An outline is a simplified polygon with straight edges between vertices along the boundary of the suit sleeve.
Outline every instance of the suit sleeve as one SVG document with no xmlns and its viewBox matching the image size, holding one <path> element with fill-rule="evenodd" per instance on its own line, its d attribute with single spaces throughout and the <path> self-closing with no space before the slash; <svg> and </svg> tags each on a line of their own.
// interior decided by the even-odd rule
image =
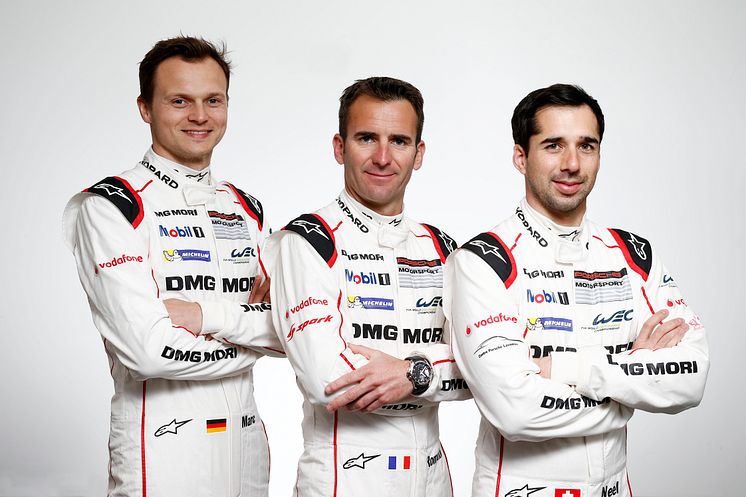
<svg viewBox="0 0 746 497">
<path fill-rule="evenodd" d="M 635 313 L 638 333 L 644 322 L 655 312 L 662 309 L 670 309 L 668 320 L 679 317 L 683 318 L 690 326 L 680 343 L 673 347 L 655 350 L 642 349 L 610 355 L 605 349 L 593 348 L 578 351 L 576 358 L 566 353 L 553 353 L 552 377 L 569 384 L 575 384 L 578 391 L 594 399 L 609 397 L 627 406 L 651 412 L 676 413 L 699 404 L 703 395 L 709 367 L 709 356 L 705 330 L 699 318 L 684 300 L 675 282 L 652 250 L 653 259 L 650 272 L 639 279 L 638 288 L 632 288 L 637 294 Z"/>
<path fill-rule="evenodd" d="M 135 229 L 111 202 L 103 198 L 82 194 L 70 202 L 65 212 L 66 238 L 74 253 L 80 280 L 89 300 L 95 324 L 107 345 L 107 350 L 114 354 L 136 379 L 161 378 L 179 380 L 206 380 L 236 375 L 247 371 L 258 358 L 258 354 L 250 350 L 195 335 L 183 328 L 173 325 L 161 300 L 150 262 L 148 235 L 145 225 Z"/>
<path fill-rule="evenodd" d="M 473 396 L 457 365 L 455 360 L 451 343 L 451 332 L 448 321 L 444 327 L 444 342 L 428 346 L 414 352 L 410 355 L 420 355 L 426 357 L 432 365 L 433 375 L 431 384 L 427 391 L 415 398 L 433 404 L 445 401 L 465 400 Z"/>
<path fill-rule="evenodd" d="M 483 416 L 509 440 L 541 441 L 552 438 L 586 436 L 604 433 L 624 427 L 633 413 L 632 409 L 607 399 L 598 402 L 583 396 L 568 385 L 539 376 L 539 368 L 530 360 L 529 347 L 523 340 L 526 317 L 519 314 L 519 308 L 500 277 L 481 259 L 473 253 L 462 249 L 455 252 L 446 262 L 444 308 L 447 319 L 451 322 L 455 357 Z"/>
<path fill-rule="evenodd" d="M 367 364 L 365 357 L 352 353 L 342 335 L 342 328 L 349 325 L 344 322 L 341 306 L 342 295 L 336 275 L 305 239 L 291 231 L 281 231 L 268 238 L 261 258 L 272 280 L 270 289 L 274 327 L 297 376 L 297 380 L 308 401 L 316 405 L 326 405 L 334 396 L 327 396 L 324 392 L 326 385 L 341 376 Z"/>
</svg>

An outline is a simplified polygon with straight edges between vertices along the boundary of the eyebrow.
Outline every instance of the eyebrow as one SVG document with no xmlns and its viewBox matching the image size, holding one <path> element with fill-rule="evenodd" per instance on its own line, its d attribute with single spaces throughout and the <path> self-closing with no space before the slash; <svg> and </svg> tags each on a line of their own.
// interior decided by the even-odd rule
<svg viewBox="0 0 746 497">
<path fill-rule="evenodd" d="M 540 142 L 540 144 L 557 143 L 564 141 L 564 137 L 548 137 Z M 597 138 L 590 136 L 581 136 L 580 139 L 583 143 L 597 144 L 600 142 Z"/>
</svg>

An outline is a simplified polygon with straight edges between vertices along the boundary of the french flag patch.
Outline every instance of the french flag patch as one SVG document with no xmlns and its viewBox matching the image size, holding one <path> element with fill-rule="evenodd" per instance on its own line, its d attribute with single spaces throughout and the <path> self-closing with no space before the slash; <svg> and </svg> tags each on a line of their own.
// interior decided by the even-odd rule
<svg viewBox="0 0 746 497">
<path fill-rule="evenodd" d="M 388 461 L 388 470 L 395 470 L 400 469 L 409 470 L 410 468 L 411 460 L 411 456 L 389 456 Z"/>
</svg>

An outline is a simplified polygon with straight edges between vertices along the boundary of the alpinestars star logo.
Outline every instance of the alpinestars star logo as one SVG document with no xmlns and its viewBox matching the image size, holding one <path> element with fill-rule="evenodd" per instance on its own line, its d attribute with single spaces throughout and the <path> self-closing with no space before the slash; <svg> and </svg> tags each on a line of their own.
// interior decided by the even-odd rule
<svg viewBox="0 0 746 497">
<path fill-rule="evenodd" d="M 544 489 L 547 487 L 536 487 L 530 488 L 527 484 L 522 487 L 518 489 L 514 489 L 505 494 L 505 497 L 527 497 L 534 493 Z"/>
<path fill-rule="evenodd" d="M 456 247 L 455 241 L 447 236 L 440 233 L 439 237 L 443 242 L 450 252 L 454 251 Z"/>
<path fill-rule="evenodd" d="M 630 237 L 628 241 L 633 244 L 635 251 L 639 257 L 643 260 L 647 260 L 647 255 L 644 250 L 645 246 L 645 243 L 638 240 L 634 235 L 630 233 Z"/>
<path fill-rule="evenodd" d="M 203 172 L 194 174 L 187 174 L 186 177 L 196 179 L 196 181 L 200 182 L 204 179 L 207 174 L 207 171 Z"/>
<path fill-rule="evenodd" d="M 100 189 L 105 191 L 108 196 L 118 195 L 122 197 L 131 203 L 131 201 L 123 192 L 122 188 L 114 186 L 110 184 L 106 183 L 102 183 L 93 187 L 95 189 Z"/>
<path fill-rule="evenodd" d="M 354 458 L 348 459 L 343 465 L 343 469 L 349 469 L 354 467 L 358 467 L 365 470 L 365 464 L 371 460 L 376 458 L 380 456 L 380 454 L 375 455 L 367 456 L 362 452 L 360 455 Z"/>
<path fill-rule="evenodd" d="M 292 222 L 291 224 L 302 228 L 308 233 L 315 232 L 327 239 L 329 239 L 327 235 L 323 232 L 318 224 L 300 219 Z"/>
<path fill-rule="evenodd" d="M 507 263 L 496 247 L 485 242 L 481 240 L 476 240 L 471 242 L 472 245 L 479 247 L 482 251 L 484 255 L 490 254 L 494 254 L 502 261 L 507 264 Z"/>
<path fill-rule="evenodd" d="M 569 233 L 563 234 L 559 234 L 560 237 L 568 239 L 575 242 L 580 234 L 579 230 L 576 229 Z"/>
<path fill-rule="evenodd" d="M 170 433 L 176 435 L 179 428 L 185 424 L 191 421 L 192 419 L 182 421 L 178 421 L 174 418 L 171 422 L 158 428 L 154 434 L 155 437 L 159 437 L 165 434 Z"/>
</svg>

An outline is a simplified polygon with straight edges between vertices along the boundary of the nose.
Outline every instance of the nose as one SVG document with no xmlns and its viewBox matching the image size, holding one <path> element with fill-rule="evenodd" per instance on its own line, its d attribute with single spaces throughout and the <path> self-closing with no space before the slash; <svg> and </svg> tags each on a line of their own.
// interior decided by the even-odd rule
<svg viewBox="0 0 746 497">
<path fill-rule="evenodd" d="M 373 154 L 372 160 L 375 165 L 380 166 L 385 166 L 389 164 L 391 160 L 389 148 L 387 142 L 381 141 L 378 145 L 376 149 Z"/>
<path fill-rule="evenodd" d="M 206 109 L 204 103 L 197 101 L 192 105 L 190 114 L 189 115 L 189 119 L 190 121 L 198 124 L 202 124 L 207 121 L 207 114 Z"/>
<path fill-rule="evenodd" d="M 575 172 L 579 170 L 579 153 L 577 149 L 573 147 L 568 147 L 565 154 L 561 169 L 564 171 Z"/>
</svg>

